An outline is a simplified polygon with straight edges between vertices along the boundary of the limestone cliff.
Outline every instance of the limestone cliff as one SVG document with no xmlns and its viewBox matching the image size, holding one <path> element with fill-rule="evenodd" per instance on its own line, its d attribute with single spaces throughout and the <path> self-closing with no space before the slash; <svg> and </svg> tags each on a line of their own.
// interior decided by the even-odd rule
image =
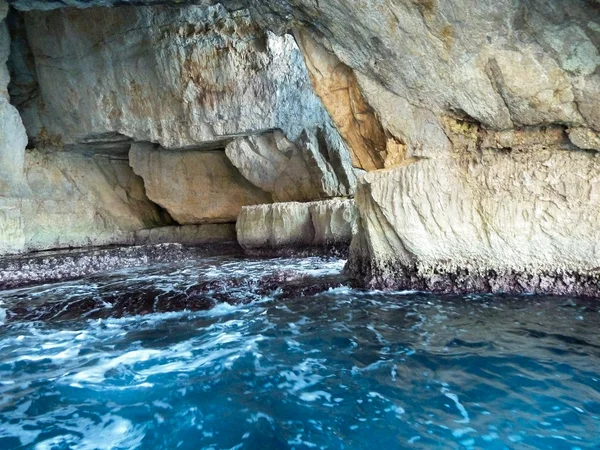
<svg viewBox="0 0 600 450">
<path fill-rule="evenodd" d="M 543 1 L 447 2 L 400 0 L 391 2 L 338 0 L 315 2 L 292 0 L 281 2 L 259 2 L 254 11 L 267 26 L 297 29 L 314 85 L 355 156 L 366 155 L 363 168 L 371 170 L 358 185 L 357 202 L 361 218 L 360 233 L 354 244 L 348 269 L 370 285 L 445 291 L 513 291 L 599 294 L 596 269 L 600 266 L 597 182 L 597 157 L 600 122 L 600 4 L 590 1 L 547 2 Z"/>
<path fill-rule="evenodd" d="M 39 146 L 85 151 L 94 148 L 125 152 L 133 142 L 150 142 L 161 151 L 192 151 L 197 165 L 207 150 L 219 150 L 257 193 L 275 201 L 303 201 L 354 194 L 357 173 L 356 202 L 360 219 L 348 267 L 355 275 L 374 286 L 413 287 L 443 291 L 522 291 L 599 294 L 597 272 L 600 262 L 597 227 L 600 199 L 597 193 L 597 153 L 600 147 L 600 3 L 595 0 L 446 1 L 416 0 L 229 0 L 217 1 L 13 0 L 10 4 L 22 9 L 59 9 L 24 13 L 28 45 L 17 45 L 13 86 L 34 86 L 14 91 L 30 138 Z M 146 7 L 107 8 L 100 17 L 91 10 L 60 9 L 65 6 L 113 5 L 117 3 L 167 5 L 196 3 L 182 8 Z M 163 188 L 149 196 L 172 212 L 174 199 Z M 165 167 L 155 164 L 141 175 L 147 179 Z M 35 76 L 25 70 L 28 58 L 34 58 Z M 148 181 L 148 193 L 160 183 Z M 20 164 L 18 149 L 11 163 Z"/>
<path fill-rule="evenodd" d="M 176 8 L 159 7 L 67 9 L 11 15 L 10 94 L 21 115 L 6 100 L 2 124 L 7 130 L 0 153 L 2 171 L 0 236 L 4 241 L 0 253 L 58 247 L 130 242 L 133 231 L 176 223 L 181 225 L 234 222 L 242 206 L 285 200 L 305 201 L 354 194 L 356 179 L 347 148 L 318 97 L 314 94 L 300 50 L 291 35 L 277 36 L 257 26 L 245 8 L 231 12 L 219 4 Z M 8 32 L 3 22 L 2 61 L 8 58 Z M 35 175 L 26 174 L 25 159 L 35 161 Z M 1 79 L 8 83 L 8 72 L 4 67 Z M 27 140 L 33 148 L 25 151 Z"/>
</svg>

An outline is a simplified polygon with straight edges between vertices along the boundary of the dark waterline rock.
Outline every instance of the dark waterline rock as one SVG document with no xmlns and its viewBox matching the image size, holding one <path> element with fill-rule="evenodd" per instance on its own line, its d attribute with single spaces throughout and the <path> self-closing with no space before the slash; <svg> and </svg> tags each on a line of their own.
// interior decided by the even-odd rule
<svg viewBox="0 0 600 450">
<path fill-rule="evenodd" d="M 275 299 L 297 298 L 312 295 L 333 288 L 352 285 L 353 281 L 347 278 L 342 272 L 343 263 L 335 258 L 316 257 L 267 259 L 263 258 L 254 259 L 257 273 L 243 273 L 225 270 L 215 276 L 214 262 L 233 257 L 231 264 L 236 264 L 240 256 L 234 253 L 229 256 L 209 256 L 208 250 L 186 249 L 176 246 L 167 258 L 131 268 L 119 266 L 119 270 L 94 274 L 70 281 L 4 291 L 0 296 L 0 303 L 6 323 L 22 321 L 59 321 L 83 319 L 99 319 L 146 315 L 156 313 L 205 311 L 221 304 L 242 305 L 268 298 Z M 324 267 L 332 263 L 336 268 L 333 273 L 307 272 L 302 261 L 323 261 Z M 271 265 L 280 260 L 286 262 L 269 270 L 261 268 L 261 263 Z"/>
<path fill-rule="evenodd" d="M 19 256 L 6 257 L 0 260 L 0 289 L 13 289 L 20 286 L 69 280 L 105 271 L 126 268 L 136 267 L 149 264 L 179 261 L 199 256 L 199 254 L 207 255 L 221 254 L 225 255 L 240 252 L 239 246 L 231 244 L 214 244 L 195 247 L 188 247 L 178 244 L 160 244 L 152 245 L 67 250 L 42 252 Z"/>
</svg>

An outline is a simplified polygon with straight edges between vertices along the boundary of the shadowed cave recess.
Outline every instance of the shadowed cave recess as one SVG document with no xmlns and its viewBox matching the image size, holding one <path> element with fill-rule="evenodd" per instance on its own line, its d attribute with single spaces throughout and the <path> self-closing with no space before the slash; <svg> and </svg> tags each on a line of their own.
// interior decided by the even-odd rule
<svg viewBox="0 0 600 450">
<path fill-rule="evenodd" d="M 116 267 L 119 251 L 144 253 L 144 249 L 101 249 L 107 246 L 154 246 L 154 252 L 184 251 L 175 244 L 240 246 L 250 254 L 320 251 L 349 254 L 345 272 L 366 287 L 416 289 L 443 293 L 492 292 L 598 295 L 600 197 L 597 153 L 600 149 L 600 20 L 597 0 L 468 2 L 312 0 L 252 1 L 69 1 L 1 0 L 0 79 L 0 253 L 4 255 L 1 282 L 13 286 L 28 279 L 23 269 L 31 252 L 92 247 L 112 255 L 113 263 L 89 269 Z"/>
</svg>

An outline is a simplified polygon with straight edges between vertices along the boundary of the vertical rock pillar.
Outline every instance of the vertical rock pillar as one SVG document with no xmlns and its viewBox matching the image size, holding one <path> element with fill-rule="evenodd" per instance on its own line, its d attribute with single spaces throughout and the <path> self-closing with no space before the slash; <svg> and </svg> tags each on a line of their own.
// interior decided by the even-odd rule
<svg viewBox="0 0 600 450">
<path fill-rule="evenodd" d="M 8 92 L 9 75 L 6 62 L 10 53 L 10 38 L 5 18 L 8 12 L 8 5 L 6 0 L 0 0 L 0 253 L 18 251 L 24 246 L 24 239 L 21 218 L 21 200 L 27 189 L 24 180 L 24 157 L 27 140 L 26 132 L 17 109 L 11 105 Z"/>
</svg>

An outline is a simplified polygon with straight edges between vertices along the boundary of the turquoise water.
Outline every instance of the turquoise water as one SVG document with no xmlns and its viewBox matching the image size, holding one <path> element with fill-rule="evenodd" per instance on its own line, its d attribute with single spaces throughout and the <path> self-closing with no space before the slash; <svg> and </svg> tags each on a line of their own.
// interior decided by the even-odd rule
<svg viewBox="0 0 600 450">
<path fill-rule="evenodd" d="M 444 297 L 408 292 L 369 292 L 353 289 L 339 276 L 344 261 L 315 258 L 262 260 L 258 259 L 216 258 L 112 273 L 76 281 L 0 293 L 0 449 L 314 449 L 476 448 L 495 449 L 569 449 L 600 448 L 600 317 L 597 299 L 486 296 Z"/>
</svg>

